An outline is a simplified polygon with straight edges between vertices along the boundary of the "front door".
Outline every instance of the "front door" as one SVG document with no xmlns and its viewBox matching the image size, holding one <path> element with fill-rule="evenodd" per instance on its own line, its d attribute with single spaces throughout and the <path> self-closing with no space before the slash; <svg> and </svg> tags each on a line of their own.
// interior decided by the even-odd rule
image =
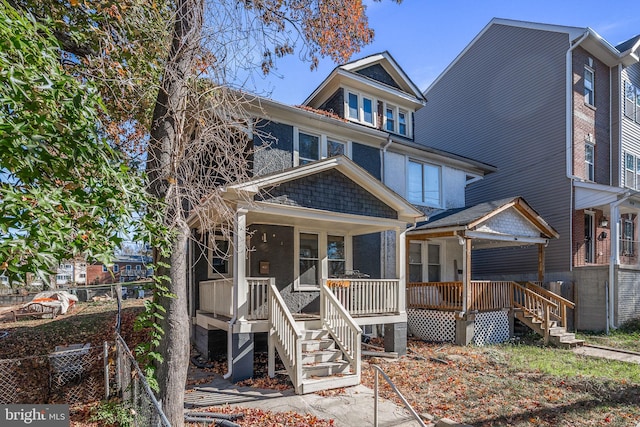
<svg viewBox="0 0 640 427">
<path fill-rule="evenodd" d="M 585 257 L 585 263 L 594 263 L 594 213 L 585 213 L 584 220 L 584 233 L 585 241 L 584 239 Z"/>
</svg>

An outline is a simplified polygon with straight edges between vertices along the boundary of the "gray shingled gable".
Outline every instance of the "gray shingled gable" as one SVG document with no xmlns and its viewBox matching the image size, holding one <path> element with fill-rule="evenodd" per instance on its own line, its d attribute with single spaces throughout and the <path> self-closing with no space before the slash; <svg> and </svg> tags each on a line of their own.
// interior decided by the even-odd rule
<svg viewBox="0 0 640 427">
<path fill-rule="evenodd" d="M 402 90 L 402 89 L 398 84 L 384 68 L 381 64 L 374 64 L 372 65 L 356 71 L 359 74 L 389 86 L 393 87 L 397 89 Z"/>
</svg>

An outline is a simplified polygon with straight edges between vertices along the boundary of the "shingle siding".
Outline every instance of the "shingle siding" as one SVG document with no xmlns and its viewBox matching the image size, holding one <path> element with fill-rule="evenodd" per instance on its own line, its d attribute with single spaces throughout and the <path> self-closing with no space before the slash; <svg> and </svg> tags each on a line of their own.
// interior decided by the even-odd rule
<svg viewBox="0 0 640 427">
<path fill-rule="evenodd" d="M 362 188 L 338 171 L 332 170 L 284 183 L 278 186 L 270 188 L 261 193 L 257 198 L 266 202 L 317 209 L 348 214 L 363 215 L 384 218 L 397 218 L 397 213 L 391 208 Z"/>
<path fill-rule="evenodd" d="M 339 88 L 328 100 L 319 107 L 320 110 L 331 112 L 341 117 L 345 117 L 344 110 L 344 88 Z"/>
<path fill-rule="evenodd" d="M 363 168 L 378 180 L 381 180 L 381 160 L 380 149 L 353 142 L 352 145 L 352 158 L 354 162 Z"/>
<path fill-rule="evenodd" d="M 569 46 L 569 40 L 566 34 L 498 25 L 492 25 L 425 94 L 428 101 L 426 106 L 416 112 L 416 142 L 479 160 L 497 166 L 498 171 L 467 187 L 467 205 L 518 195 L 522 196 L 560 233 L 561 239 L 551 241 L 546 251 L 547 271 L 569 270 L 571 257 L 570 242 L 571 184 L 566 176 L 565 139 L 565 110 L 566 52 Z M 537 257 L 534 251 L 506 251 L 497 259 L 483 253 L 474 256 L 474 273 L 516 273 L 537 270 Z M 490 269 L 487 262 L 491 259 L 497 260 Z"/>
<path fill-rule="evenodd" d="M 355 72 L 357 73 L 390 86 L 397 89 L 401 89 L 391 76 L 387 73 L 385 69 L 379 64 L 375 64 L 373 65 L 357 71 Z"/>
</svg>

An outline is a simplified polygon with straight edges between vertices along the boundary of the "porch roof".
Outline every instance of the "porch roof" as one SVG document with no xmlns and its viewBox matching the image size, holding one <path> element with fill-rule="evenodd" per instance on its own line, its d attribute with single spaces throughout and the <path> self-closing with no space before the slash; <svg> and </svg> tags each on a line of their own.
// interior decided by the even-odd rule
<svg viewBox="0 0 640 427">
<path fill-rule="evenodd" d="M 558 238 L 559 234 L 521 197 L 512 197 L 478 204 L 474 206 L 447 210 L 432 216 L 425 222 L 419 224 L 412 230 L 407 233 L 408 238 L 463 237 L 485 241 L 483 246 L 501 246 L 538 244 L 545 243 L 551 238 Z"/>
<path fill-rule="evenodd" d="M 340 172 L 385 204 L 397 212 L 397 220 L 407 223 L 414 223 L 424 218 L 424 213 L 416 208 L 402 197 L 368 173 L 367 171 L 345 156 L 337 156 L 324 159 L 256 178 L 247 182 L 232 185 L 226 188 L 228 198 L 232 199 L 241 193 L 252 196 L 264 189 L 282 184 L 286 182 L 334 169 Z M 242 200 L 247 198 L 238 197 Z"/>
</svg>

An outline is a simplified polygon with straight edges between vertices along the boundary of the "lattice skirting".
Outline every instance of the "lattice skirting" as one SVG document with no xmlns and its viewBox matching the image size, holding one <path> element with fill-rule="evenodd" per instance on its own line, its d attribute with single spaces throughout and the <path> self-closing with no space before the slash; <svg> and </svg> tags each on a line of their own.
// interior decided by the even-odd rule
<svg viewBox="0 0 640 427">
<path fill-rule="evenodd" d="M 418 338 L 426 341 L 445 342 L 455 342 L 456 319 L 453 312 L 418 309 L 407 309 L 408 321 L 408 329 L 409 333 Z M 475 345 L 481 346 L 491 344 L 495 344 L 507 341 L 510 337 L 509 330 L 509 320 L 507 311 L 477 313 L 475 316 L 475 323 L 474 336 L 472 340 Z"/>
<path fill-rule="evenodd" d="M 408 322 L 408 327 L 409 333 L 425 341 L 448 342 L 455 342 L 455 318 L 453 312 L 438 311 L 434 310 L 412 309 L 407 310 Z"/>
<path fill-rule="evenodd" d="M 475 345 L 481 346 L 489 344 L 495 344 L 504 342 L 510 339 L 508 311 L 496 311 L 494 312 L 487 312 L 477 313 L 475 319 L 475 328 L 473 341 Z"/>
</svg>

